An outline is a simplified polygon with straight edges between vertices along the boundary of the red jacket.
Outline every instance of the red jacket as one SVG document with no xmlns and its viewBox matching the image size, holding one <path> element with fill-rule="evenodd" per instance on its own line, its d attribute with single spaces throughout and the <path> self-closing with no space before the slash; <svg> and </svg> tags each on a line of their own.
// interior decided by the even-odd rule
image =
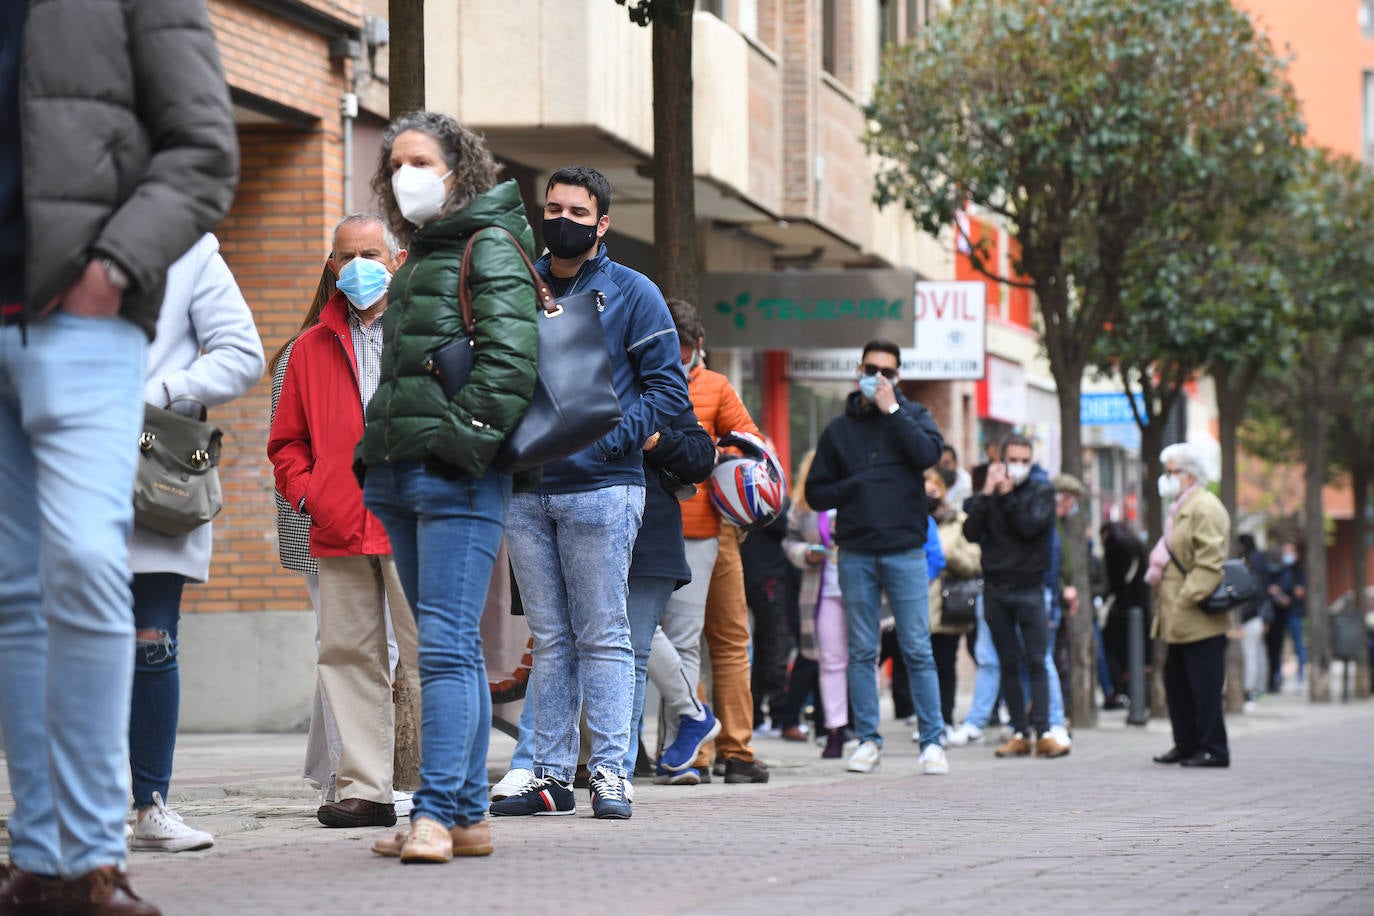
<svg viewBox="0 0 1374 916">
<path fill-rule="evenodd" d="M 381 522 L 363 507 L 361 490 L 352 470 L 354 451 L 364 431 L 364 417 L 345 296 L 337 292 L 322 311 L 320 324 L 302 333 L 292 349 L 268 443 L 268 456 L 273 465 L 277 490 L 293 508 L 303 507 L 311 516 L 310 553 L 316 557 L 390 554 L 390 544 Z"/>
</svg>

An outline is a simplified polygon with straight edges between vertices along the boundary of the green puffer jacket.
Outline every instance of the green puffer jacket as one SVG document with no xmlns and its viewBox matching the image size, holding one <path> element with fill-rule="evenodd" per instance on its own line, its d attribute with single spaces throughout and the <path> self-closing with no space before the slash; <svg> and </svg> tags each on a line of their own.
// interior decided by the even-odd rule
<svg viewBox="0 0 1374 916">
<path fill-rule="evenodd" d="M 508 180 L 479 195 L 465 209 L 419 228 L 412 239 L 407 260 L 391 281 L 384 319 L 384 345 L 379 386 L 366 411 L 366 427 L 355 456 L 362 465 L 434 458 L 476 477 L 483 474 L 509 432 L 518 424 L 529 404 L 535 386 L 537 345 L 536 296 L 528 268 L 508 235 L 489 232 L 476 242 L 470 267 L 474 323 L 475 362 L 469 381 L 451 401 L 446 400 L 438 380 L 425 369 L 434 350 L 465 335 L 458 297 L 458 282 L 464 249 L 472 235 L 490 225 L 507 229 L 531 253 L 534 240 L 516 182 Z"/>
</svg>

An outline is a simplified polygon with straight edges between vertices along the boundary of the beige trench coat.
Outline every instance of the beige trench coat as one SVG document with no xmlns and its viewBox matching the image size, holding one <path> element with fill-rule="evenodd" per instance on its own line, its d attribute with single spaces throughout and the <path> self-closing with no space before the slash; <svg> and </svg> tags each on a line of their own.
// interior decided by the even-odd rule
<svg viewBox="0 0 1374 916">
<path fill-rule="evenodd" d="M 1157 612 L 1154 625 L 1154 636 L 1162 635 L 1166 643 L 1177 644 L 1196 642 L 1226 633 L 1231 626 L 1231 614 L 1206 614 L 1198 604 L 1213 592 L 1221 580 L 1221 566 L 1227 557 L 1230 538 L 1230 519 L 1219 499 L 1206 489 L 1199 487 L 1186 497 L 1175 518 L 1169 546 L 1179 563 L 1189 572 L 1186 576 L 1172 560 L 1166 565 L 1157 589 Z"/>
</svg>

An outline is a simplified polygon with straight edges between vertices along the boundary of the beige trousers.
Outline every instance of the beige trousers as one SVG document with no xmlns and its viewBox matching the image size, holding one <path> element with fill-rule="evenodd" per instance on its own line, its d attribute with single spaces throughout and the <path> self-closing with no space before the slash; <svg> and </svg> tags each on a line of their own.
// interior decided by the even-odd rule
<svg viewBox="0 0 1374 916">
<path fill-rule="evenodd" d="M 414 617 L 402 589 L 392 556 L 318 557 L 320 580 L 320 641 L 318 668 L 320 684 L 334 717 L 341 745 L 336 786 L 337 799 L 357 798 L 385 804 L 392 804 L 395 716 L 386 629 L 386 608 L 389 603 L 399 654 L 399 669 L 407 674 L 417 704 L 421 693 L 418 681 L 418 636 Z"/>
</svg>

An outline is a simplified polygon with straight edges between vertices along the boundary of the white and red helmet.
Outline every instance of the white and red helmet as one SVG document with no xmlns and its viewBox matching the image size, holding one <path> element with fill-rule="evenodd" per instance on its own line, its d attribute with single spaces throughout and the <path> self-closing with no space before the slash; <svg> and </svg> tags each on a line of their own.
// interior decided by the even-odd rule
<svg viewBox="0 0 1374 916">
<path fill-rule="evenodd" d="M 710 502 L 724 521 L 746 530 L 767 525 L 783 512 L 788 497 L 785 474 L 776 456 L 758 437 L 744 431 L 732 431 L 721 438 L 717 444 L 722 447 L 736 447 L 744 457 L 728 455 L 717 464 L 710 478 Z"/>
</svg>

